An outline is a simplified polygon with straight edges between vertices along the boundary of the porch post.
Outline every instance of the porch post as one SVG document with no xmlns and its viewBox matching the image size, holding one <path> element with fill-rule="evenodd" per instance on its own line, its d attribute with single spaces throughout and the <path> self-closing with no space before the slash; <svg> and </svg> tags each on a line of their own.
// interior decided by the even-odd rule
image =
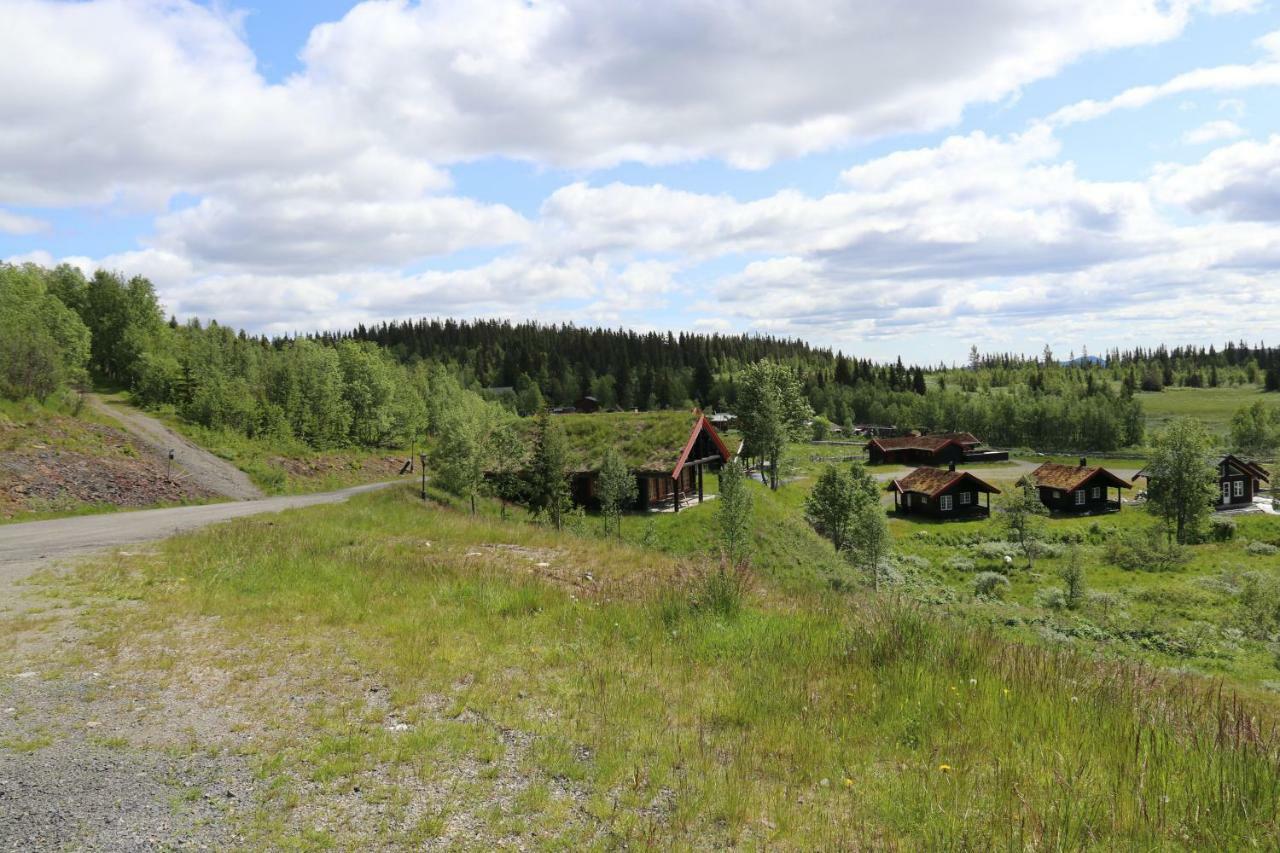
<svg viewBox="0 0 1280 853">
<path fill-rule="evenodd" d="M 681 477 L 677 476 L 674 480 L 674 511 L 678 514 L 680 507 L 681 490 L 680 492 Z"/>
<path fill-rule="evenodd" d="M 699 464 L 696 469 L 697 477 L 698 500 L 699 504 L 703 502 L 704 496 L 703 465 Z"/>
</svg>

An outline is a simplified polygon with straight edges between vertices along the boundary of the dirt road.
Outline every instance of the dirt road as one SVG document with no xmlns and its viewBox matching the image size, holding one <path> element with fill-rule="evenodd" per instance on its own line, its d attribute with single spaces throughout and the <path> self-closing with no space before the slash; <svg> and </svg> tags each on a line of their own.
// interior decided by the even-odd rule
<svg viewBox="0 0 1280 853">
<path fill-rule="evenodd" d="M 129 544 L 165 538 L 172 535 L 233 518 L 319 504 L 340 502 L 353 495 L 394 485 L 384 482 L 353 487 L 333 492 L 306 495 L 277 497 L 260 500 L 115 513 L 4 525 L 0 525 L 0 588 L 56 560 Z"/>
<path fill-rule="evenodd" d="M 119 422 L 125 430 L 150 447 L 163 459 L 171 449 L 174 453 L 175 477 L 184 474 L 209 490 L 236 500 L 253 500 L 264 496 L 245 473 L 226 461 L 199 447 L 158 420 L 122 403 L 110 403 L 95 394 L 91 394 L 86 397 L 89 405 Z"/>
</svg>

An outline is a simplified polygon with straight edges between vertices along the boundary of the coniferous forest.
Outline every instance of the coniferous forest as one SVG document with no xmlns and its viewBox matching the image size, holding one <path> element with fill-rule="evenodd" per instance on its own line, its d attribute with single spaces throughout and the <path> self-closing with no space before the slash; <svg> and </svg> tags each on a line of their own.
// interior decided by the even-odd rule
<svg viewBox="0 0 1280 853">
<path fill-rule="evenodd" d="M 1280 349 L 1234 342 L 1224 346 L 1141 349 L 1057 358 L 1047 349 L 1040 357 L 972 353 L 967 364 L 925 366 L 875 362 L 794 340 L 752 335 L 662 333 L 494 321 L 423 320 L 394 322 L 298 338 L 254 336 L 210 321 L 169 319 L 148 279 L 100 271 L 89 277 L 69 265 L 54 268 L 0 266 L 0 298 L 4 304 L 5 395 L 52 394 L 59 388 L 92 378 L 126 388 L 144 405 L 169 406 L 192 423 L 246 434 L 291 437 L 315 448 L 404 445 L 428 429 L 443 383 L 489 397 L 524 416 L 592 394 L 607 409 L 735 408 L 742 371 L 759 360 L 777 361 L 795 373 L 813 412 L 842 427 L 862 423 L 932 431 L 970 430 L 992 445 L 1043 449 L 1108 451 L 1143 443 L 1143 413 L 1135 392 L 1177 387 L 1213 387 L 1254 383 L 1280 390 Z"/>
</svg>

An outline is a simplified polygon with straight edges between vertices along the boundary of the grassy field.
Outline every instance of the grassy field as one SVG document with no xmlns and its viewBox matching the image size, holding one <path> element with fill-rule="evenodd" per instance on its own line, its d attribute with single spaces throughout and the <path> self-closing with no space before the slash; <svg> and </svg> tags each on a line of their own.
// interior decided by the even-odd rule
<svg viewBox="0 0 1280 853">
<path fill-rule="evenodd" d="M 1167 388 L 1160 392 L 1140 392 L 1136 395 L 1142 404 L 1149 430 L 1158 429 L 1175 417 L 1189 416 L 1199 419 L 1210 429 L 1223 438 L 1227 437 L 1231 418 L 1238 409 L 1260 400 L 1280 405 L 1280 396 L 1273 394 L 1264 394 L 1259 385 L 1244 385 L 1233 387 L 1205 388 Z"/>
<path fill-rule="evenodd" d="M 757 487 L 760 536 L 777 539 L 739 602 L 701 559 L 699 532 L 714 504 L 657 519 L 667 552 L 423 505 L 408 489 L 361 497 L 349 504 L 244 520 L 168 541 L 153 555 L 122 556 L 45 584 L 61 605 L 96 602 L 81 618 L 82 637 L 60 665 L 122 673 L 153 688 L 120 736 L 137 738 L 150 712 L 177 719 L 177 742 L 150 745 L 237 755 L 255 766 L 262 798 L 238 813 L 250 847 L 335 848 L 416 844 L 668 849 L 673 847 L 1133 849 L 1270 846 L 1280 829 L 1280 752 L 1272 734 L 1277 705 L 1264 696 L 1244 703 L 1214 681 L 1099 660 L 1066 648 L 1014 643 L 969 618 L 943 619 L 899 593 L 874 596 L 832 579 L 786 549 L 822 546 L 786 519 L 804 493 L 796 487 L 774 496 Z M 895 532 L 918 554 L 933 547 L 899 524 Z M 627 535 L 645 537 L 647 524 L 629 518 Z M 3 632 L 7 651 L 24 626 Z"/>
</svg>

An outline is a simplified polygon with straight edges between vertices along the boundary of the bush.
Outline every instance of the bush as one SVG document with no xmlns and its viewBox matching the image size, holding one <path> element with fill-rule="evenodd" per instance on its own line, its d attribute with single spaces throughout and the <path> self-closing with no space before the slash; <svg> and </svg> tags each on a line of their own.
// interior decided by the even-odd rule
<svg viewBox="0 0 1280 853">
<path fill-rule="evenodd" d="M 1047 587 L 1039 590 L 1036 596 L 1036 603 L 1040 606 L 1052 610 L 1061 610 L 1067 608 L 1068 604 L 1066 592 L 1060 588 L 1056 587 Z"/>
<path fill-rule="evenodd" d="M 746 585 L 746 571 L 727 570 L 721 567 L 717 569 L 707 571 L 699 578 L 693 595 L 692 604 L 693 609 L 712 614 L 726 619 L 735 617 L 740 611 Z"/>
<path fill-rule="evenodd" d="M 974 580 L 974 596 L 981 598 L 1002 599 L 1010 584 L 1008 578 L 997 572 L 987 572 L 979 573 Z"/>
<path fill-rule="evenodd" d="M 1237 525 L 1234 519 L 1230 518 L 1214 518 L 1211 523 L 1210 535 L 1213 540 L 1220 542 L 1228 541 L 1234 538 L 1237 530 Z"/>
<path fill-rule="evenodd" d="M 906 572 L 926 572 L 931 568 L 930 563 L 924 557 L 917 555 L 903 554 L 893 556 L 893 561 L 897 568 Z"/>
<path fill-rule="evenodd" d="M 1125 570 L 1170 571 L 1178 569 L 1191 558 L 1186 547 L 1170 542 L 1159 525 L 1152 525 L 1144 530 L 1125 533 L 1110 540 L 1107 545 L 1106 554 L 1109 562 Z"/>
<path fill-rule="evenodd" d="M 1002 562 L 1008 557 L 1012 559 L 1018 555 L 1019 550 L 1015 543 L 997 540 L 980 542 L 971 546 L 976 556 L 981 559 Z"/>
<path fill-rule="evenodd" d="M 943 564 L 944 568 L 952 571 L 966 573 L 973 573 L 976 569 L 976 564 L 972 559 L 961 554 L 956 554 L 947 558 Z"/>
<path fill-rule="evenodd" d="M 1243 577 L 1240 595 L 1237 605 L 1237 617 L 1240 627 L 1248 634 L 1256 638 L 1265 639 L 1280 631 L 1280 577 L 1270 573 L 1250 572 Z"/>
<path fill-rule="evenodd" d="M 1277 547 L 1268 543 L 1259 541 L 1252 541 L 1246 547 L 1246 552 L 1252 555 L 1259 556 L 1264 556 L 1273 555 L 1280 551 Z"/>
</svg>

